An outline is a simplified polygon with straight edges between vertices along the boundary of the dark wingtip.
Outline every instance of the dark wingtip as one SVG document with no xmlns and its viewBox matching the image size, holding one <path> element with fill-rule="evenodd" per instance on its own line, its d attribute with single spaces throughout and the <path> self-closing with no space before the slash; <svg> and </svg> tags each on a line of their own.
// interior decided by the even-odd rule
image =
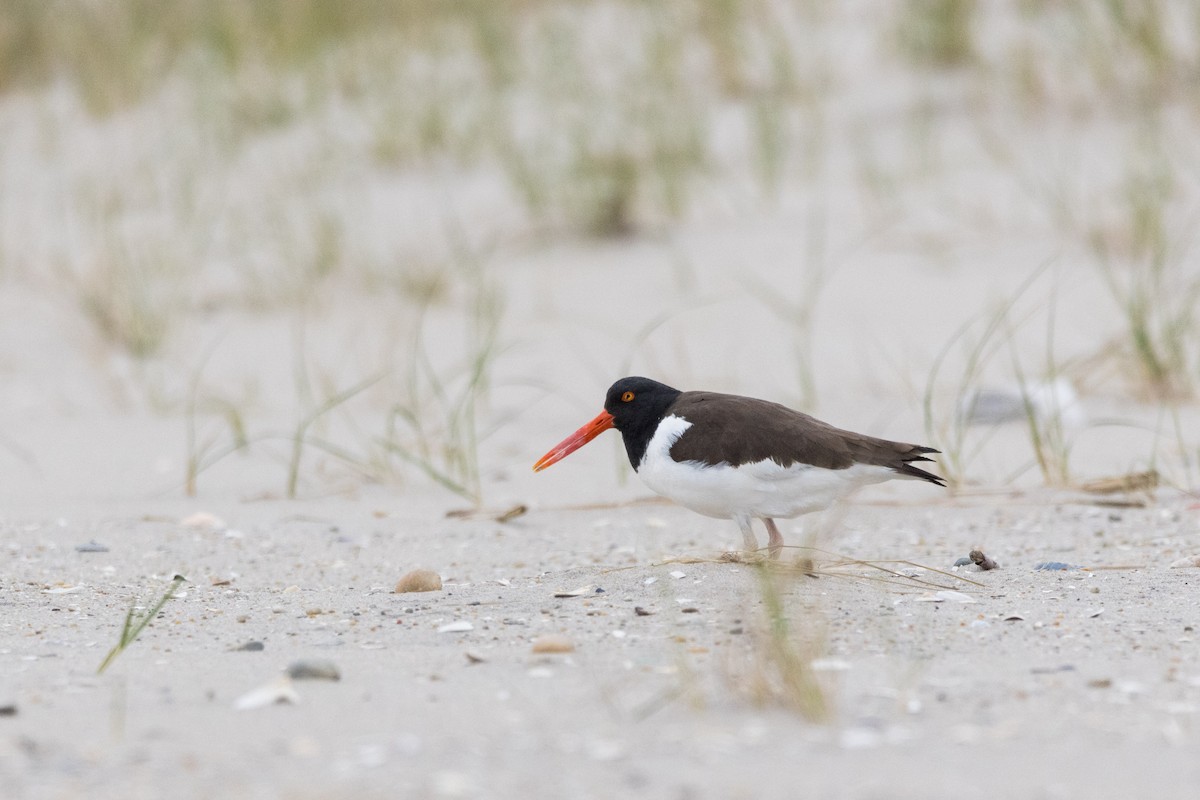
<svg viewBox="0 0 1200 800">
<path fill-rule="evenodd" d="M 937 475 L 915 466 L 906 461 L 901 467 L 897 468 L 897 472 L 910 477 L 922 479 L 942 487 L 946 486 L 945 480 Z"/>
<path fill-rule="evenodd" d="M 933 473 L 915 466 L 911 462 L 933 462 L 934 460 L 923 455 L 915 455 L 929 453 L 936 454 L 941 452 L 933 448 L 922 446 L 914 446 L 908 455 L 903 458 L 903 464 L 897 468 L 898 472 L 907 476 L 922 479 L 942 487 L 946 486 L 945 479 Z"/>
</svg>

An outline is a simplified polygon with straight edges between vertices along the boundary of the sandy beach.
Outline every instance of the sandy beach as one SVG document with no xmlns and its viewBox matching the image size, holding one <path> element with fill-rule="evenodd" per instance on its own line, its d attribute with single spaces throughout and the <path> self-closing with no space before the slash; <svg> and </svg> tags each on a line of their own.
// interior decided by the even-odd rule
<svg viewBox="0 0 1200 800">
<path fill-rule="evenodd" d="M 503 18 L 477 7 L 370 21 L 281 16 L 277 53 L 224 55 L 200 32 L 177 43 L 171 25 L 113 26 L 90 38 L 70 14 L 55 28 L 91 58 L 112 58 L 111 40 L 142 60 L 101 83 L 60 51 L 0 82 L 0 769 L 0 798 L 671 798 L 1194 798 L 1200 791 L 1200 414 L 1195 221 L 1200 195 L 1195 69 L 1200 23 L 1189 3 L 1166 3 L 1135 22 L 1076 4 L 965 4 L 965 22 L 929 3 L 782 4 L 762 0 L 715 20 L 698 4 L 524 3 Z M 598 412 L 609 384 L 626 374 L 778 401 L 854 431 L 937 447 L 946 488 L 902 480 L 868 488 L 830 511 L 780 523 L 788 546 L 777 565 L 738 555 L 738 527 L 655 499 L 634 475 L 615 432 L 536 475 L 535 459 Z M 437 574 L 438 590 L 397 593 L 402 576 L 419 569 Z M 22 31 L 50 24 L 33 11 L 0 13 Z M 954 566 L 976 549 L 1000 567 Z M 125 634 L 174 589 L 132 641 Z"/>
</svg>

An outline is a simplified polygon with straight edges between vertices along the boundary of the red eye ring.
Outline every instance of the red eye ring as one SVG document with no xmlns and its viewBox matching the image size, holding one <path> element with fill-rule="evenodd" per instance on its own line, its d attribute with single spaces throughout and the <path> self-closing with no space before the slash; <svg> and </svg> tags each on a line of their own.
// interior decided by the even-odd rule
<svg viewBox="0 0 1200 800">
<path fill-rule="evenodd" d="M 621 397 L 622 402 L 631 402 L 635 396 L 634 392 L 630 391 L 625 391 Z"/>
</svg>

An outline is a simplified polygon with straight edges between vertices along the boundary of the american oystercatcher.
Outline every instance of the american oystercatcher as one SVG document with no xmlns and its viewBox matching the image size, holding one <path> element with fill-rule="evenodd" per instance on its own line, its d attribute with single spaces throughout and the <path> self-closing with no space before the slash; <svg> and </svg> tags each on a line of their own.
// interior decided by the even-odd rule
<svg viewBox="0 0 1200 800">
<path fill-rule="evenodd" d="M 609 387 L 602 412 L 543 456 L 533 467 L 536 472 L 551 466 L 611 427 L 621 432 L 631 465 L 650 489 L 701 515 L 735 520 L 741 531 L 747 551 L 759 549 L 750 521 L 761 518 L 768 532 L 768 549 L 772 558 L 778 558 L 784 541 L 774 521 L 823 509 L 859 487 L 895 478 L 921 479 L 944 487 L 944 479 L 913 464 L 932 461 L 926 454 L 939 452 L 933 448 L 881 439 L 842 430 L 780 404 L 742 396 L 698 391 L 684 392 L 645 377 L 625 377 Z"/>
</svg>

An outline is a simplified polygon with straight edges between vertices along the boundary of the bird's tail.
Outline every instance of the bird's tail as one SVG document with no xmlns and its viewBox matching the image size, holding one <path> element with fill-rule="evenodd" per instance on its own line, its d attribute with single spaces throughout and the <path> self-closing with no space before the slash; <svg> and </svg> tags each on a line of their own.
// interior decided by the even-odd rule
<svg viewBox="0 0 1200 800">
<path fill-rule="evenodd" d="M 946 486 L 945 480 L 937 475 L 914 465 L 913 462 L 933 462 L 933 459 L 929 458 L 924 454 L 936 454 L 941 452 L 931 447 L 913 445 L 907 452 L 900 454 L 900 463 L 892 468 L 897 472 L 906 477 L 925 480 L 939 486 Z"/>
</svg>

